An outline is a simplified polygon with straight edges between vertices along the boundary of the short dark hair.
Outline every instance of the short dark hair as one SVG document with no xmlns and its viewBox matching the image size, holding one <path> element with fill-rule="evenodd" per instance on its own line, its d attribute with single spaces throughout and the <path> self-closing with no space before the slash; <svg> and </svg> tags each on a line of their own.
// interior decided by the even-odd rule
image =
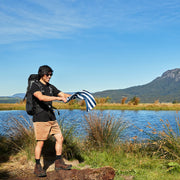
<svg viewBox="0 0 180 180">
<path fill-rule="evenodd" d="M 44 66 L 40 66 L 38 72 L 39 78 L 43 77 L 44 75 L 50 73 L 50 72 L 53 73 L 53 72 L 52 68 L 47 65 L 42 65 Z"/>
</svg>

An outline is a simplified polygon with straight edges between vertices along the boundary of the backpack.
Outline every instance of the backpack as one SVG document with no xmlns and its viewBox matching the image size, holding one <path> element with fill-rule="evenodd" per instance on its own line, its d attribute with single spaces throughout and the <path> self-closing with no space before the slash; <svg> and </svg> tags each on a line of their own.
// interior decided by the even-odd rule
<svg viewBox="0 0 180 180">
<path fill-rule="evenodd" d="M 30 115 L 34 115 L 35 113 L 34 97 L 33 96 L 31 92 L 30 91 L 31 88 L 33 83 L 36 82 L 38 85 L 39 83 L 38 84 L 39 77 L 38 79 L 38 74 L 31 74 L 28 79 L 28 85 L 27 90 L 25 95 L 24 100 L 26 99 L 26 112 Z"/>
<path fill-rule="evenodd" d="M 38 74 L 31 74 L 28 79 L 28 85 L 26 93 L 24 98 L 23 101 L 26 99 L 26 111 L 28 114 L 29 115 L 33 115 L 39 112 L 43 111 L 43 110 L 35 101 L 35 99 L 33 95 L 30 90 L 31 90 L 32 84 L 35 83 L 39 86 L 41 92 L 44 93 L 44 90 L 41 84 L 40 82 L 39 84 L 39 78 Z M 49 86 L 50 92 L 50 94 L 54 94 L 53 93 L 52 91 L 53 91 L 51 86 Z M 48 106 L 44 104 L 44 105 L 51 110 L 54 108 L 55 110 L 56 108 L 52 106 L 51 107 L 47 107 Z M 58 113 L 59 115 L 59 110 Z"/>
</svg>

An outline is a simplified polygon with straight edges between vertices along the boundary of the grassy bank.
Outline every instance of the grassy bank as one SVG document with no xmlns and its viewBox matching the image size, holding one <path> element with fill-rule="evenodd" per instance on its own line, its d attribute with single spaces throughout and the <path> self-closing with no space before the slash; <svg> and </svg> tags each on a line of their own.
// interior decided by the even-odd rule
<svg viewBox="0 0 180 180">
<path fill-rule="evenodd" d="M 97 104 L 97 106 L 93 109 L 102 110 L 108 110 L 106 109 L 113 110 L 158 110 L 175 110 L 179 111 L 180 109 L 180 104 L 164 103 L 160 103 L 156 104 L 152 103 L 153 104 L 147 103 L 135 105 L 122 104 L 114 103 L 104 103 L 102 104 Z M 59 109 L 80 109 L 85 110 L 86 108 L 84 103 L 67 103 L 67 104 L 59 102 L 54 102 L 53 105 L 54 106 Z M 4 103 L 0 103 L 0 110 L 25 110 L 25 103 L 12 103 L 8 104 Z"/>
<path fill-rule="evenodd" d="M 116 173 L 115 180 L 119 180 L 132 177 L 136 180 L 144 179 L 149 180 L 174 180 L 179 179 L 180 175 L 180 122 L 179 117 L 175 119 L 177 125 L 176 130 L 172 130 L 171 125 L 167 120 L 165 121 L 161 120 L 161 125 L 163 128 L 163 132 L 157 132 L 155 128 L 148 122 L 148 128 L 152 129 L 152 133 L 149 133 L 149 139 L 145 141 L 138 141 L 138 137 L 132 137 L 133 141 L 124 142 L 120 140 L 127 126 L 121 119 L 116 119 L 110 115 L 104 115 L 101 113 L 93 113 L 91 114 L 85 115 L 85 122 L 82 122 L 86 131 L 86 135 L 81 141 L 73 135 L 73 127 L 65 127 L 63 124 L 63 120 L 58 120 L 64 137 L 63 152 L 64 158 L 71 160 L 76 159 L 82 163 L 72 167 L 80 169 L 86 167 L 96 168 L 106 166 L 110 166 L 114 168 Z M 20 176 L 28 172 L 32 173 L 34 166 L 34 150 L 35 140 L 33 132 L 33 127 L 31 121 L 29 124 L 22 116 L 22 121 L 13 119 L 14 125 L 13 130 L 9 137 L 0 137 L 0 158 L 1 162 L 0 169 L 0 178 L 5 177 L 11 177 L 16 175 Z M 42 154 L 43 160 L 44 160 L 51 155 L 52 160 L 55 156 L 53 148 L 55 142 L 53 138 L 49 137 L 45 144 Z M 8 132 L 12 128 L 10 127 L 6 126 Z"/>
</svg>

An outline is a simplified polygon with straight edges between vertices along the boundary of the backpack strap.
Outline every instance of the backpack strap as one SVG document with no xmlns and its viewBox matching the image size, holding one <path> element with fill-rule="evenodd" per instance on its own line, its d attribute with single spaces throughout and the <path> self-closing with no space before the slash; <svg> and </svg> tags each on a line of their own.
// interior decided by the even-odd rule
<svg viewBox="0 0 180 180">
<path fill-rule="evenodd" d="M 44 93 L 45 92 L 42 85 L 39 81 L 35 81 L 34 83 L 39 87 L 41 92 Z M 48 88 L 49 86 L 50 95 L 54 96 L 53 95 L 53 90 L 51 86 L 51 84 L 49 84 Z"/>
<path fill-rule="evenodd" d="M 39 87 L 41 92 L 44 93 L 45 92 L 43 88 L 43 87 L 39 81 L 35 81 L 34 83 Z"/>
<path fill-rule="evenodd" d="M 53 96 L 53 90 L 50 84 L 49 85 L 50 94 Z"/>
<path fill-rule="evenodd" d="M 33 82 L 37 85 L 39 86 L 37 87 L 39 87 L 41 92 L 44 93 L 44 90 L 42 84 L 38 81 Z M 59 110 L 55 107 L 51 105 L 51 108 L 49 105 L 48 107 L 50 110 L 55 109 L 57 110 L 59 116 L 60 114 Z M 53 95 L 53 90 L 51 86 L 51 84 L 48 85 L 50 86 L 48 86 L 50 91 L 50 95 Z"/>
</svg>

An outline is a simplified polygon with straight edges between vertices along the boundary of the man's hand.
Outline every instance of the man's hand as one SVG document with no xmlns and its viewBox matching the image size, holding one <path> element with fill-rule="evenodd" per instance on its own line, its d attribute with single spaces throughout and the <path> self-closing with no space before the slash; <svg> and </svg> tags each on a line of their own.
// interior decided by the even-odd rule
<svg viewBox="0 0 180 180">
<path fill-rule="evenodd" d="M 67 97 L 68 97 L 72 96 L 69 94 L 65 94 L 67 93 L 60 92 L 58 95 L 58 97 L 62 98 L 61 101 L 63 101 L 65 104 L 67 101 Z"/>
<path fill-rule="evenodd" d="M 68 100 L 64 97 L 58 97 L 58 98 L 59 101 L 63 101 L 65 104 L 67 101 Z"/>
</svg>

